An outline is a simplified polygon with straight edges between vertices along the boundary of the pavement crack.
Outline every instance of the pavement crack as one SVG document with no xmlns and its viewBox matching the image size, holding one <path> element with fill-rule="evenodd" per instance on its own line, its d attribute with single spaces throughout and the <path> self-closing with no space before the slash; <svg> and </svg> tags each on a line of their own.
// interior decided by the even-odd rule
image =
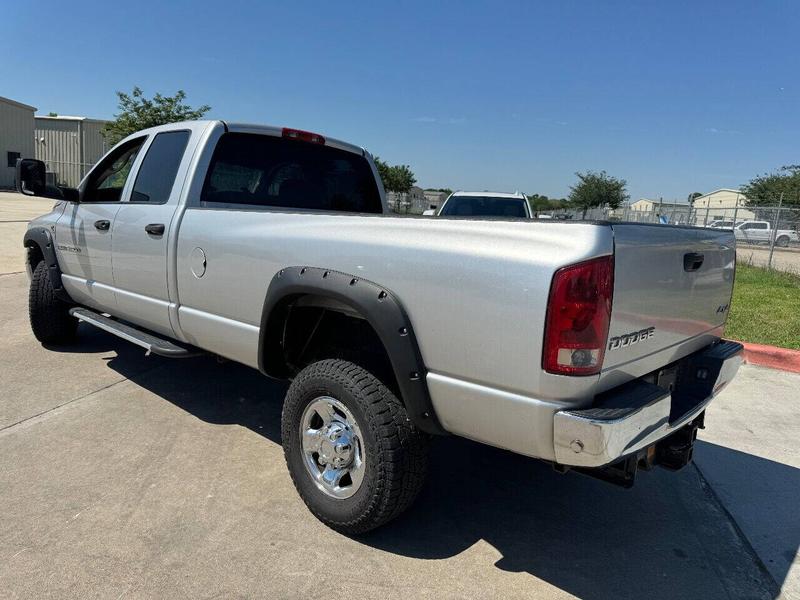
<svg viewBox="0 0 800 600">
<path fill-rule="evenodd" d="M 32 415 L 14 423 L 0 427 L 0 437 L 10 434 L 16 429 L 36 420 L 44 420 L 49 414 L 62 408 L 71 405 L 123 382 L 129 381 L 129 378 L 121 378 L 99 388 L 50 408 L 34 415 Z"/>
</svg>

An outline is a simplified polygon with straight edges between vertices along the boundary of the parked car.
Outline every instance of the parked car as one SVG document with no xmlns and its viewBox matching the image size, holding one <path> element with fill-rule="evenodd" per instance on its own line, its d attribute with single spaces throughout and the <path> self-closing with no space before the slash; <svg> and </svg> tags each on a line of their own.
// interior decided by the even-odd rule
<svg viewBox="0 0 800 600">
<path fill-rule="evenodd" d="M 512 193 L 492 192 L 480 192 L 458 191 L 450 195 L 438 211 L 438 216 L 486 217 L 531 218 L 532 216 L 527 198 L 524 194 L 517 192 Z"/>
<path fill-rule="evenodd" d="M 737 225 L 744 221 L 736 221 L 725 219 L 711 221 L 705 226 L 710 228 L 733 229 Z"/>
<path fill-rule="evenodd" d="M 786 247 L 791 243 L 797 243 L 800 239 L 796 230 L 782 229 L 774 230 L 770 222 L 766 221 L 749 220 L 740 223 L 734 229 L 736 239 L 751 243 L 759 244 L 764 243 L 769 244 L 774 237 L 776 246 L 782 247 Z"/>
<path fill-rule="evenodd" d="M 57 198 L 52 211 L 32 221 L 25 235 L 31 329 L 38 340 L 52 346 L 75 343 L 78 321 L 107 331 L 160 356 L 183 358 L 206 352 L 249 365 L 268 376 L 290 381 L 281 418 L 283 454 L 294 485 L 311 512 L 330 527 L 350 535 L 370 530 L 401 514 L 414 500 L 425 480 L 430 435 L 454 434 L 546 461 L 563 473 L 572 470 L 630 487 L 639 469 L 679 469 L 690 462 L 697 429 L 703 427 L 706 405 L 732 380 L 741 362 L 742 345 L 722 339 L 736 269 L 732 231 L 620 223 L 481 219 L 490 208 L 511 207 L 503 216 L 528 216 L 521 195 L 465 194 L 450 196 L 456 218 L 414 219 L 390 214 L 373 157 L 360 147 L 303 130 L 196 120 L 148 129 L 125 138 L 96 164 L 76 189 L 47 189 L 43 162 L 27 158 L 16 163 L 19 192 Z M 491 467 L 483 464 L 475 480 L 491 481 Z M 452 457 L 454 468 L 476 469 Z"/>
</svg>

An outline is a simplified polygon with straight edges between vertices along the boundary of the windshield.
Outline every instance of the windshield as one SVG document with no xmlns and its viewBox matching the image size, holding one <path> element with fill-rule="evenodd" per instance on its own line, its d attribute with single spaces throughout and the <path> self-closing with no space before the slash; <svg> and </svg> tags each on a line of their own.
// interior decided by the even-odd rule
<svg viewBox="0 0 800 600">
<path fill-rule="evenodd" d="M 514 198 L 483 196 L 452 196 L 446 202 L 440 213 L 443 216 L 465 216 L 498 217 L 527 218 L 526 201 L 520 198 Z"/>
</svg>

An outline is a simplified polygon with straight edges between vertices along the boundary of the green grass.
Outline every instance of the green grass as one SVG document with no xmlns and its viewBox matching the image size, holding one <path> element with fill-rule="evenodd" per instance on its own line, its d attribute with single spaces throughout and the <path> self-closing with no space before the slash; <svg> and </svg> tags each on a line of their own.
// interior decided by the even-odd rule
<svg viewBox="0 0 800 600">
<path fill-rule="evenodd" d="M 739 263 L 737 267 L 732 305 L 724 337 L 743 341 L 795 349 L 800 349 L 800 276 L 774 271 Z"/>
</svg>

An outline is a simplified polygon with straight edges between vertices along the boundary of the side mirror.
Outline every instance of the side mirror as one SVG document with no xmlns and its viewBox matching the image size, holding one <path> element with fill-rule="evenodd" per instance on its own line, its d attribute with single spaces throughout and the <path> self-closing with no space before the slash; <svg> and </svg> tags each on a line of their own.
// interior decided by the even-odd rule
<svg viewBox="0 0 800 600">
<path fill-rule="evenodd" d="M 16 165 L 16 183 L 17 191 L 25 195 L 32 196 L 45 196 L 47 188 L 46 181 L 46 170 L 45 163 L 39 160 L 25 158 L 27 159 L 18 159 Z"/>
<path fill-rule="evenodd" d="M 16 167 L 16 183 L 17 191 L 27 196 L 37 196 L 72 202 L 80 202 L 80 193 L 78 189 L 57 187 L 46 183 L 46 167 L 44 161 L 26 158 L 17 160 Z"/>
</svg>

